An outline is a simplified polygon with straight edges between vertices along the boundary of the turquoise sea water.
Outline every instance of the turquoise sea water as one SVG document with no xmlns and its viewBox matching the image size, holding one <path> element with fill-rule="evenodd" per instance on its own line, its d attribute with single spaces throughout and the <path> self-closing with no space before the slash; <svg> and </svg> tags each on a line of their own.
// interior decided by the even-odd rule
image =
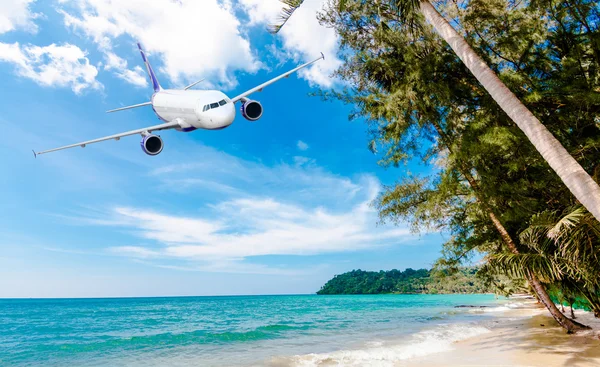
<svg viewBox="0 0 600 367">
<path fill-rule="evenodd" d="M 489 322 L 506 301 L 496 299 L 491 295 L 409 295 L 331 296 L 300 295 L 296 296 L 253 296 L 107 299 L 0 300 L 0 366 L 147 366 L 318 365 L 332 362 L 347 365 L 365 365 L 365 361 L 378 360 L 380 365 L 435 352 L 447 347 L 450 341 L 485 332 L 485 321 Z M 458 305 L 487 305 L 483 312 L 468 308 L 454 308 Z"/>
</svg>

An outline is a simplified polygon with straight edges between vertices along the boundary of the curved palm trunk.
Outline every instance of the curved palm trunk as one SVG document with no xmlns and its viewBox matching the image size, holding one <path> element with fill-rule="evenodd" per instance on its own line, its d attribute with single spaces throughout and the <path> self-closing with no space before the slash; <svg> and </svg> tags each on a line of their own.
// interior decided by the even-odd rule
<svg viewBox="0 0 600 367">
<path fill-rule="evenodd" d="M 548 130 L 520 101 L 502 82 L 493 71 L 476 53 L 459 33 L 444 19 L 428 0 L 420 2 L 420 10 L 428 22 L 432 24 L 441 37 L 447 42 L 467 67 L 504 111 L 517 125 L 524 133 L 581 204 L 600 221 L 600 187 Z"/>
<path fill-rule="evenodd" d="M 557 307 L 548 294 L 545 287 L 533 273 L 527 271 L 526 276 L 527 280 L 533 289 L 538 299 L 548 310 L 552 316 L 562 327 L 566 329 L 569 334 L 580 330 L 589 329 L 589 327 L 566 317 Z M 478 201 L 483 205 L 495 227 L 511 252 L 518 254 L 519 252 L 512 238 L 506 229 L 489 206 L 478 197 Z M 465 176 L 470 185 L 475 189 L 477 188 L 477 184 L 473 177 L 468 174 Z"/>
<path fill-rule="evenodd" d="M 563 313 L 559 311 L 556 305 L 549 296 L 544 286 L 534 274 L 527 272 L 525 277 L 531 286 L 538 301 L 542 303 L 548 310 L 552 316 L 561 326 L 567 330 L 567 333 L 573 333 L 580 330 L 589 329 L 589 327 L 568 318 Z M 471 187 L 477 200 L 483 207 L 494 226 L 499 233 L 502 239 L 512 253 L 519 254 L 518 249 L 510 234 L 498 218 L 493 210 L 485 200 L 481 193 L 478 183 L 468 169 L 460 166 L 459 171 L 465 178 Z M 433 124 L 442 142 L 450 152 L 452 151 L 448 137 L 439 124 L 434 122 Z"/>
<path fill-rule="evenodd" d="M 596 296 L 595 291 L 591 291 L 585 287 L 580 287 L 576 284 L 574 284 L 579 293 L 587 300 L 593 313 L 596 318 L 600 318 L 600 302 L 597 295 Z"/>
<path fill-rule="evenodd" d="M 562 313 L 558 309 L 555 304 L 551 299 L 546 291 L 544 286 L 534 274 L 528 272 L 527 280 L 538 295 L 540 300 L 546 307 L 550 312 L 553 317 L 562 327 L 566 329 L 569 334 L 582 330 L 590 329 L 590 327 L 582 324 L 567 317 Z"/>
</svg>

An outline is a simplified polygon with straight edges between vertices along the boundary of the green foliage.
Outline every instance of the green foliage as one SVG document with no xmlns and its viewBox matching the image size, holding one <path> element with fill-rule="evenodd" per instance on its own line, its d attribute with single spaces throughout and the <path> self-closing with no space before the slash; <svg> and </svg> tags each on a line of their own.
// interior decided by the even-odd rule
<svg viewBox="0 0 600 367">
<path fill-rule="evenodd" d="M 487 263 L 478 274 L 484 284 L 507 294 L 526 287 L 523 280 L 526 274 L 534 275 L 549 287 L 553 296 L 572 303 L 581 300 L 600 317 L 600 224 L 582 209 L 574 209 L 579 204 L 524 135 L 498 106 L 451 49 L 418 14 L 418 0 L 331 0 L 319 17 L 323 24 L 334 29 L 340 38 L 342 65 L 334 74 L 345 83 L 346 89 L 320 93 L 324 99 L 335 98 L 354 106 L 350 118 L 365 120 L 372 138 L 368 148 L 381 155 L 380 163 L 387 167 L 402 167 L 410 162 L 432 167 L 428 174 L 413 175 L 402 172 L 396 184 L 387 186 L 375 202 L 381 221 L 397 224 L 410 223 L 414 231 L 443 231 L 450 234 L 436 267 L 452 275 L 475 254 L 483 255 Z M 432 3 L 509 88 L 550 131 L 587 172 L 598 181 L 600 177 L 600 5 L 594 0 L 440 0 Z M 353 285 L 355 290 L 366 291 L 364 287 Z M 379 286 L 367 290 L 376 292 Z"/>
<path fill-rule="evenodd" d="M 355 270 L 336 276 L 325 284 L 316 294 L 385 294 L 392 293 L 413 294 L 417 293 L 430 294 L 473 293 L 493 293 L 493 288 L 485 285 L 483 280 L 476 276 L 477 268 L 464 268 L 454 274 L 450 275 L 424 269 L 414 270 L 409 268 L 404 271 L 395 270 L 374 272 Z"/>
<path fill-rule="evenodd" d="M 336 30 L 341 38 L 343 64 L 335 75 L 352 86 L 343 91 L 322 92 L 323 98 L 336 98 L 355 106 L 351 118 L 362 118 L 369 124 L 372 135 L 371 150 L 383 153 L 382 165 L 399 167 L 416 160 L 436 168 L 428 175 L 406 175 L 394 185 L 387 186 L 375 203 L 382 222 L 401 223 L 410 222 L 414 231 L 439 230 L 453 234 L 445 245 L 437 267 L 452 272 L 478 251 L 490 262 L 480 273 L 487 284 L 506 294 L 522 288 L 526 271 L 572 298 L 585 299 L 593 309 L 598 300 L 598 222 L 575 211 L 558 220 L 556 213 L 566 212 L 577 203 L 527 139 L 483 89 L 449 47 L 424 23 L 416 28 L 392 9 L 395 2 L 369 2 L 347 0 L 345 8 L 330 6 L 321 16 L 321 21 Z M 514 2 L 509 0 L 436 1 L 436 6 L 505 83 L 545 125 L 589 173 L 597 177 L 600 172 L 600 13 L 597 2 L 556 0 Z M 491 216 L 496 217 L 506 232 L 503 236 Z M 518 253 L 508 247 L 506 236 L 514 242 Z"/>
<path fill-rule="evenodd" d="M 593 311 L 600 315 L 600 224 L 584 208 L 577 207 L 568 211 L 562 216 L 555 212 L 543 212 L 533 217 L 528 228 L 521 232 L 520 237 L 521 243 L 528 247 L 529 253 L 514 254 L 498 253 L 491 256 L 486 268 L 494 268 L 504 273 L 522 277 L 525 271 L 533 271 L 541 280 L 550 285 L 551 292 L 549 294 L 561 303 L 575 304 Z"/>
<path fill-rule="evenodd" d="M 277 23 L 269 26 L 268 31 L 272 34 L 277 34 L 281 29 L 287 22 L 296 10 L 303 4 L 304 0 L 280 0 L 283 6 L 282 10 Z"/>
</svg>

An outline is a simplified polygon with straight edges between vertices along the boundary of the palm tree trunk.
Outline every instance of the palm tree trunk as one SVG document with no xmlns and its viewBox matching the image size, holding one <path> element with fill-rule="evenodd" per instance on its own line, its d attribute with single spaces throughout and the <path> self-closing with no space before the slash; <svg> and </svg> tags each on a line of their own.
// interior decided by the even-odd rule
<svg viewBox="0 0 600 367">
<path fill-rule="evenodd" d="M 598 296 L 595 290 L 590 290 L 586 287 L 580 287 L 577 283 L 573 283 L 578 292 L 585 298 L 589 305 L 593 313 L 596 318 L 600 318 L 600 301 Z"/>
<path fill-rule="evenodd" d="M 566 329 L 569 334 L 576 332 L 580 330 L 589 329 L 589 327 L 566 317 L 557 307 L 548 294 L 544 286 L 534 274 L 530 272 L 526 272 L 526 278 L 533 289 L 538 299 L 548 310 L 552 316 L 562 327 Z M 478 197 L 478 201 L 483 205 L 496 229 L 497 229 L 505 243 L 511 252 L 518 254 L 520 254 L 511 236 L 492 210 L 487 203 L 483 202 Z M 472 187 L 477 188 L 477 184 L 473 177 L 467 174 L 467 179 Z"/>
<path fill-rule="evenodd" d="M 527 280 L 538 295 L 540 299 L 549 311 L 553 317 L 562 327 L 566 329 L 569 334 L 582 330 L 590 329 L 590 327 L 582 324 L 567 317 L 559 311 L 555 303 L 551 299 L 546 291 L 544 286 L 534 274 L 527 272 Z"/>
<path fill-rule="evenodd" d="M 589 329 L 589 327 L 566 317 L 557 307 L 548 294 L 544 285 L 539 280 L 536 275 L 528 271 L 526 274 L 526 278 L 533 289 L 538 299 L 548 310 L 552 316 L 562 327 L 566 329 L 569 334 L 576 332 L 580 330 Z M 497 217 L 489 205 L 478 198 L 478 200 L 483 206 L 495 227 L 500 234 L 503 240 L 511 252 L 515 254 L 520 254 L 512 238 L 506 229 Z M 470 184 L 475 189 L 477 189 L 477 183 L 471 175 L 467 174 L 465 176 Z"/>
<path fill-rule="evenodd" d="M 441 37 L 448 43 L 458 56 L 503 110 L 517 125 L 525 134 L 535 147 L 577 199 L 600 222 L 600 187 L 538 119 L 521 102 L 502 82 L 493 71 L 476 53 L 459 33 L 444 19 L 430 2 L 426 0 L 420 2 L 420 9 L 427 21 L 432 24 Z"/>
<path fill-rule="evenodd" d="M 589 329 L 589 327 L 580 323 L 571 320 L 558 310 L 555 303 L 551 300 L 544 286 L 534 274 L 526 271 L 526 278 L 533 290 L 536 297 L 548 310 L 552 316 L 561 326 L 567 330 L 567 333 L 573 333 L 580 330 Z M 519 254 L 517 247 L 510 234 L 496 215 L 494 211 L 483 196 L 482 191 L 479 187 L 478 183 L 470 172 L 470 170 L 466 168 L 462 162 L 459 162 L 460 166 L 459 171 L 467 181 L 472 189 L 478 202 L 482 205 L 485 211 L 504 242 L 512 253 Z M 445 147 L 451 152 L 453 152 L 447 135 L 438 123 L 432 121 L 432 123 Z"/>
</svg>

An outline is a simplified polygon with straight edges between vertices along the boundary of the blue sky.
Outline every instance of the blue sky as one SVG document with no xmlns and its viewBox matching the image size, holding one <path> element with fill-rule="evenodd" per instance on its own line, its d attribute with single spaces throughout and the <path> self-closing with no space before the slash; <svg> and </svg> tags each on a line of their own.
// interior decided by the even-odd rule
<svg viewBox="0 0 600 367">
<path fill-rule="evenodd" d="M 329 76 L 338 65 L 335 33 L 316 24 L 315 13 L 323 1 L 309 1 L 277 38 L 266 33 L 266 26 L 276 17 L 279 6 L 276 0 L 198 1 L 113 2 L 108 0 L 0 1 L 0 33 L 1 119 L 0 160 L 4 173 L 0 185 L 0 297 L 75 297 L 310 293 L 335 274 L 358 268 L 372 270 L 430 266 L 438 255 L 443 238 L 440 234 L 413 235 L 403 226 L 377 225 L 377 214 L 369 204 L 382 187 L 410 172 L 426 170 L 420 165 L 386 170 L 377 165 L 378 157 L 367 150 L 366 124 L 348 121 L 349 106 L 308 96 L 311 91 L 338 85 Z M 142 41 L 163 87 L 180 87 L 203 77 L 208 78 L 197 88 L 220 88 L 232 96 L 325 52 L 326 60 L 255 95 L 266 110 L 261 120 L 252 123 L 238 116 L 232 126 L 222 131 L 162 132 L 166 149 L 156 158 L 144 155 L 135 136 L 33 158 L 31 149 L 41 150 L 156 124 L 158 120 L 148 108 L 106 115 L 106 109 L 147 101 L 151 92 L 134 42 Z"/>
</svg>

